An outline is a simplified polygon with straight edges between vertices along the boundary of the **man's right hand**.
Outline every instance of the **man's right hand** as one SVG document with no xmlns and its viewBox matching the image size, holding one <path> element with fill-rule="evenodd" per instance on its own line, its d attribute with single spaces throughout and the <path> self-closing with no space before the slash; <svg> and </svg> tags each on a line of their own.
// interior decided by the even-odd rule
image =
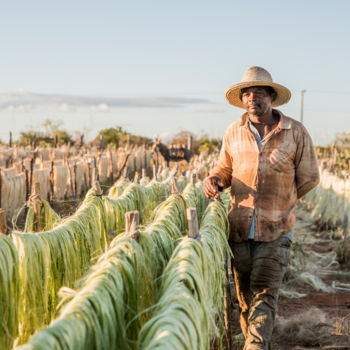
<svg viewBox="0 0 350 350">
<path fill-rule="evenodd" d="M 219 177 L 215 176 L 209 176 L 204 180 L 203 185 L 203 191 L 207 198 L 214 199 L 219 197 L 220 195 L 219 190 L 223 190 L 224 185 Z"/>
</svg>

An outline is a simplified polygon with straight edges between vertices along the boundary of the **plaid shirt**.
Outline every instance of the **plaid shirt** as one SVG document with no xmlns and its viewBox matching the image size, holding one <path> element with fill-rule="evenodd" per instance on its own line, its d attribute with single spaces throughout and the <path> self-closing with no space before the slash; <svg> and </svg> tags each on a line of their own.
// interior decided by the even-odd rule
<svg viewBox="0 0 350 350">
<path fill-rule="evenodd" d="M 249 128 L 247 112 L 240 119 L 229 126 L 225 133 L 218 163 L 211 175 L 220 177 L 226 188 L 231 186 L 231 198 L 229 207 L 230 239 L 236 242 L 240 242 L 248 239 L 253 212 L 255 216 L 255 233 L 254 240 L 267 242 L 275 240 L 292 229 L 295 222 L 294 208 L 297 200 L 308 192 L 319 183 L 319 173 L 317 161 L 311 138 L 301 123 L 283 115 L 280 111 L 274 109 L 273 113 L 278 114 L 280 118 L 278 125 L 265 139 L 260 150 L 253 134 Z"/>
</svg>

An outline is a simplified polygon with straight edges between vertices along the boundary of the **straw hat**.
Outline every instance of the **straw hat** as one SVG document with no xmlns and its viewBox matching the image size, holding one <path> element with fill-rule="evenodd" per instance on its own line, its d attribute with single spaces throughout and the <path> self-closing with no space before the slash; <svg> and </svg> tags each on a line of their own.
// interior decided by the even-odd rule
<svg viewBox="0 0 350 350">
<path fill-rule="evenodd" d="M 290 100 L 291 92 L 287 88 L 279 84 L 273 82 L 271 74 L 263 68 L 256 66 L 252 66 L 247 69 L 244 74 L 241 82 L 231 86 L 225 91 L 225 96 L 227 100 L 230 104 L 240 108 L 244 108 L 240 96 L 241 89 L 250 87 L 259 86 L 269 86 L 273 88 L 277 94 L 277 99 L 271 103 L 275 107 L 286 103 Z"/>
</svg>

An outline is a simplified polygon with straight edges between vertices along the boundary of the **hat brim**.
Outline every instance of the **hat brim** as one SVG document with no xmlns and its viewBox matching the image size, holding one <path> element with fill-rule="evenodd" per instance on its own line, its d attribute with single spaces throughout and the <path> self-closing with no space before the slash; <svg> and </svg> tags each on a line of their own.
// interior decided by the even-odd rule
<svg viewBox="0 0 350 350">
<path fill-rule="evenodd" d="M 290 100 L 291 96 L 290 90 L 283 86 L 279 84 L 271 82 L 263 81 L 251 81 L 247 82 L 243 82 L 233 85 L 226 89 L 225 94 L 226 100 L 232 105 L 240 108 L 244 108 L 243 104 L 240 98 L 240 94 L 242 89 L 256 86 L 270 86 L 275 90 L 277 94 L 277 98 L 272 102 L 272 106 L 275 107 L 282 105 L 286 103 Z"/>
</svg>

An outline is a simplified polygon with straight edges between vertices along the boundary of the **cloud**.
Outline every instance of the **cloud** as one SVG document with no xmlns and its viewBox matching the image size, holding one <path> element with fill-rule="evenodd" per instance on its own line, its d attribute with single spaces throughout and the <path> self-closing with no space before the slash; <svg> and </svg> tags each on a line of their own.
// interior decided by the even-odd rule
<svg viewBox="0 0 350 350">
<path fill-rule="evenodd" d="M 48 94 L 34 93 L 21 89 L 14 92 L 0 92 L 0 109 L 7 109 L 19 111 L 24 110 L 35 108 L 39 108 L 45 106 L 55 107 L 62 112 L 74 111 L 75 108 L 90 108 L 97 111 L 107 111 L 112 108 L 178 108 L 190 105 L 201 105 L 210 104 L 209 100 L 205 99 L 181 97 L 162 97 L 158 96 L 148 97 L 114 97 L 90 96 L 63 94 Z"/>
<path fill-rule="evenodd" d="M 75 108 L 74 108 L 71 106 L 67 104 L 64 103 L 60 105 L 59 110 L 61 112 L 66 113 L 71 112 L 75 112 Z"/>
<path fill-rule="evenodd" d="M 11 104 L 7 106 L 7 110 L 11 112 L 19 111 L 22 112 L 26 112 L 32 109 L 33 108 L 31 104 L 23 104 L 13 105 Z"/>
<path fill-rule="evenodd" d="M 109 106 L 107 104 L 103 103 L 100 104 L 95 106 L 91 106 L 90 109 L 94 111 L 102 112 L 106 112 L 110 110 Z"/>
</svg>

